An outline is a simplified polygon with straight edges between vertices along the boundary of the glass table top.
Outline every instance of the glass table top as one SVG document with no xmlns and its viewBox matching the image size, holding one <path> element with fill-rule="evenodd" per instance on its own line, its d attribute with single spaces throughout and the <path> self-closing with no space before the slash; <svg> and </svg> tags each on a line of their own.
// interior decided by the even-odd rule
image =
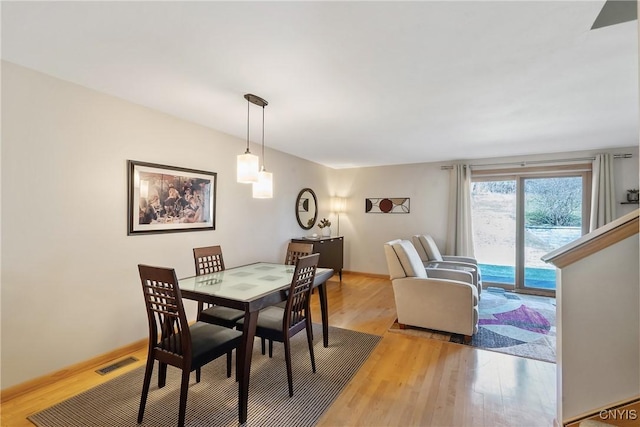
<svg viewBox="0 0 640 427">
<path fill-rule="evenodd" d="M 192 291 L 240 301 L 250 301 L 289 286 L 293 277 L 295 266 L 260 262 L 205 275 L 183 278 L 179 280 L 179 288 L 184 291 Z M 320 273 L 330 269 L 318 268 L 316 274 Z"/>
</svg>

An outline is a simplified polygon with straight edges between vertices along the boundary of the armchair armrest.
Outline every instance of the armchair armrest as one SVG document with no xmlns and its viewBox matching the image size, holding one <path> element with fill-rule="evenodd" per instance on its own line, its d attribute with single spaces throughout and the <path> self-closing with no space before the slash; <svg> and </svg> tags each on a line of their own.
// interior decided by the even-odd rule
<svg viewBox="0 0 640 427">
<path fill-rule="evenodd" d="M 446 261 L 427 261 L 423 262 L 425 268 L 434 268 L 455 269 L 464 271 L 475 272 L 479 271 L 477 265 L 471 263 L 456 261 L 444 260 Z"/>
<path fill-rule="evenodd" d="M 424 263 L 426 269 L 428 269 L 428 275 L 430 274 L 429 271 L 433 269 L 444 269 L 464 271 L 470 273 L 473 277 L 473 284 L 478 284 L 479 280 L 478 268 L 477 265 L 472 264 L 463 262 L 445 261 L 428 261 Z"/>
<path fill-rule="evenodd" d="M 442 279 L 458 281 L 474 285 L 474 278 L 471 272 L 464 271 L 460 270 L 447 269 L 441 268 L 426 268 L 428 278 L 438 279 Z"/>
<path fill-rule="evenodd" d="M 477 266 L 478 263 L 476 259 L 471 257 L 459 256 L 447 255 L 443 255 L 442 257 L 444 261 L 464 262 L 465 263 L 473 264 Z"/>
</svg>

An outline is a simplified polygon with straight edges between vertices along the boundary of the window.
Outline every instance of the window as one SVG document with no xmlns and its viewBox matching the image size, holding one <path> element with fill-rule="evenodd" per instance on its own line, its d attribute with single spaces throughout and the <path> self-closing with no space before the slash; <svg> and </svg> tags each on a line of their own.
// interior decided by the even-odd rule
<svg viewBox="0 0 640 427">
<path fill-rule="evenodd" d="M 475 253 L 481 268 L 485 286 L 499 286 L 533 293 L 550 294 L 555 293 L 556 277 L 555 268 L 541 261 L 540 257 L 578 238 L 588 231 L 588 224 L 590 185 L 590 165 L 573 165 L 573 166 L 525 168 L 513 170 L 474 171 L 472 177 L 472 207 Z"/>
</svg>

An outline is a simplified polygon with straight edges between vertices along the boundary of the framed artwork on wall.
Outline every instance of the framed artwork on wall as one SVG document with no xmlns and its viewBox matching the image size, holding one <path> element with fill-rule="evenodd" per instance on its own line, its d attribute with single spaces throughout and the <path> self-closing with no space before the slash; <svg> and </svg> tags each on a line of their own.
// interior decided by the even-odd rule
<svg viewBox="0 0 640 427">
<path fill-rule="evenodd" d="M 158 233 L 211 230 L 215 230 L 216 187 L 217 173 L 150 163 L 128 160 L 128 235 Z"/>
<path fill-rule="evenodd" d="M 410 214 L 410 198 L 365 198 L 365 213 L 379 213 L 402 214 Z"/>
</svg>

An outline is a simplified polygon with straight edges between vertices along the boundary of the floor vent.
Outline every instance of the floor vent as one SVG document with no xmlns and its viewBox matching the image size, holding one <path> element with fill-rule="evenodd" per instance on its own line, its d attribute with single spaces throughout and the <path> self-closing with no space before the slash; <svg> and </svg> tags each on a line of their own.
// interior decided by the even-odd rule
<svg viewBox="0 0 640 427">
<path fill-rule="evenodd" d="M 98 370 L 96 370 L 97 373 L 101 375 L 105 375 L 115 370 L 130 364 L 138 361 L 138 359 L 134 357 L 129 357 L 127 358 L 122 360 L 105 367 L 102 368 Z"/>
</svg>

